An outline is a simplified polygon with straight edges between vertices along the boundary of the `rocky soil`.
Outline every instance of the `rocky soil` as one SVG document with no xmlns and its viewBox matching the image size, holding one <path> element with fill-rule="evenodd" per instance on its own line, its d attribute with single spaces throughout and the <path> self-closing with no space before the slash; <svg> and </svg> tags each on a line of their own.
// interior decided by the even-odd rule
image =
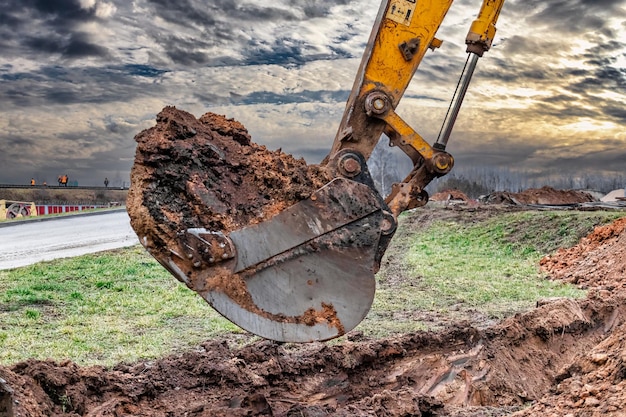
<svg viewBox="0 0 626 417">
<path fill-rule="evenodd" d="M 323 170 L 280 151 L 271 151 L 253 142 L 244 126 L 234 120 L 210 112 L 197 119 L 193 115 L 173 107 L 167 107 L 158 114 L 156 126 L 136 135 L 137 147 L 135 162 L 131 174 L 131 185 L 127 201 L 127 209 L 134 229 L 154 256 L 161 259 L 171 256 L 169 249 L 179 247 L 179 230 L 197 227 L 226 232 L 263 221 L 287 207 L 307 198 L 328 181 Z"/>
</svg>

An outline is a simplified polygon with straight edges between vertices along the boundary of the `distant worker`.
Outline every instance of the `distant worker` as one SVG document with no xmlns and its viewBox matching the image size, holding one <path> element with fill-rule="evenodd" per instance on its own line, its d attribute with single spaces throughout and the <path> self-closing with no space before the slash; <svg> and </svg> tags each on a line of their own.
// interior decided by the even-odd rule
<svg viewBox="0 0 626 417">
<path fill-rule="evenodd" d="M 68 181 L 68 175 L 66 174 L 61 177 L 61 182 L 63 186 L 67 187 Z"/>
<path fill-rule="evenodd" d="M 43 183 L 44 188 L 45 187 L 47 186 L 47 182 L 45 180 Z"/>
<path fill-rule="evenodd" d="M 60 174 L 58 177 L 58 185 L 61 186 L 62 184 L 62 177 Z"/>
<path fill-rule="evenodd" d="M 30 184 L 31 186 L 35 186 L 35 182 L 34 178 L 31 178 Z"/>
<path fill-rule="evenodd" d="M 108 188 L 109 181 L 107 177 L 105 177 L 104 182 L 105 188 Z"/>
</svg>

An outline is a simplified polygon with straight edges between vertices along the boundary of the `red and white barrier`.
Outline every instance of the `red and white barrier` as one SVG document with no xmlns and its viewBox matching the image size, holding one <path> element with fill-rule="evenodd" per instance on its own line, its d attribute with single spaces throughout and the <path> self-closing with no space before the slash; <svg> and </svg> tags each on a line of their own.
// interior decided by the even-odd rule
<svg viewBox="0 0 626 417">
<path fill-rule="evenodd" d="M 109 207 L 109 205 L 36 205 L 37 215 L 42 215 L 57 214 L 90 210 Z"/>
</svg>

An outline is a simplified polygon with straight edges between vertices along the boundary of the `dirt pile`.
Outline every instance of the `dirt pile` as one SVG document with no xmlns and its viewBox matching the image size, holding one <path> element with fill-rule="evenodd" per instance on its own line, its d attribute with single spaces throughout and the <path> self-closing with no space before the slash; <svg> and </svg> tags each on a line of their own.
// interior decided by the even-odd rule
<svg viewBox="0 0 626 417">
<path fill-rule="evenodd" d="M 618 189 L 610 192 L 604 196 L 600 199 L 603 202 L 611 202 L 626 201 L 626 189 Z"/>
<path fill-rule="evenodd" d="M 597 227 L 591 234 L 584 238 L 574 247 L 567 249 L 560 249 L 556 254 L 544 257 L 540 262 L 541 267 L 554 278 L 572 283 L 584 288 L 597 288 L 611 291 L 621 288 L 626 290 L 626 218 L 622 218 L 610 224 Z"/>
<path fill-rule="evenodd" d="M 486 203 L 499 204 L 530 205 L 563 205 L 596 201 L 589 193 L 581 191 L 573 190 L 557 190 L 551 187 L 545 186 L 538 189 L 529 189 L 518 193 L 504 192 L 496 192 L 482 198 L 481 201 Z"/>
<path fill-rule="evenodd" d="M 621 324 L 614 327 L 615 322 L 608 321 L 606 332 L 611 334 L 587 352 L 578 354 L 570 364 L 562 369 L 555 377 L 555 383 L 550 394 L 542 398 L 530 408 L 515 415 L 516 417 L 535 416 L 540 415 L 548 417 L 567 416 L 626 416 L 626 337 L 626 325 L 621 317 Z"/>
<path fill-rule="evenodd" d="M 192 114 L 168 106 L 158 114 L 156 126 L 139 133 L 135 138 L 137 145 L 135 161 L 131 174 L 131 185 L 127 201 L 127 208 L 133 228 L 155 256 L 163 258 L 170 255 L 169 249 L 178 248 L 179 234 L 182 229 L 203 227 L 213 231 L 231 231 L 245 225 L 261 222 L 287 207 L 307 198 L 329 180 L 318 166 L 308 166 L 303 159 L 298 160 L 280 151 L 271 151 L 252 142 L 246 129 L 238 122 L 210 112 L 197 119 Z"/>
<path fill-rule="evenodd" d="M 118 366 L 110 371 L 100 367 L 81 368 L 70 362 L 63 363 L 28 361 L 0 371 L 0 375 L 16 390 L 15 415 L 30 416 L 301 416 L 407 416 L 468 415 L 468 409 L 479 414 L 484 407 L 490 407 L 494 415 L 507 415 L 530 401 L 549 401 L 542 397 L 558 382 L 557 388 L 580 383 L 581 405 L 608 412 L 626 411 L 618 401 L 625 394 L 610 387 L 620 388 L 626 376 L 622 351 L 614 355 L 624 342 L 615 337 L 615 346 L 605 337 L 613 332 L 622 331 L 626 310 L 623 297 L 602 298 L 596 294 L 586 301 L 559 300 L 542 305 L 536 310 L 513 317 L 482 332 L 465 323 L 439 333 L 420 332 L 381 340 L 362 340 L 356 332 L 340 345 L 314 344 L 298 346 L 261 341 L 242 348 L 230 348 L 226 341 L 206 342 L 195 351 L 154 361 Z M 604 371 L 599 367 L 611 364 L 602 387 L 596 378 Z M 577 361 L 580 352 L 590 352 Z"/>
<path fill-rule="evenodd" d="M 446 190 L 442 191 L 430 196 L 429 200 L 433 201 L 446 202 L 468 202 L 473 201 L 466 194 L 459 190 L 452 189 L 450 190 Z"/>
<path fill-rule="evenodd" d="M 596 297 L 603 299 L 616 299 L 618 308 L 608 317 L 600 342 L 588 351 L 580 351 L 569 364 L 556 375 L 553 391 L 519 416 L 533 416 L 537 415 L 552 416 L 626 416 L 626 319 L 620 312 L 625 308 L 624 299 L 626 292 L 626 217 L 607 225 L 598 227 L 577 245 L 569 249 L 560 250 L 552 256 L 546 257 L 541 261 L 542 268 L 547 271 L 555 278 L 574 283 L 584 288 L 592 288 Z"/>
</svg>

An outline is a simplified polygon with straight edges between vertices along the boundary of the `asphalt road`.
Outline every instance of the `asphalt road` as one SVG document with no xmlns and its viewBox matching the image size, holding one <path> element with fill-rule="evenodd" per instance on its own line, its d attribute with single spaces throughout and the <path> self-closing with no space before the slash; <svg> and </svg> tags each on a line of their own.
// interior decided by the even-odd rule
<svg viewBox="0 0 626 417">
<path fill-rule="evenodd" d="M 79 256 L 85 254 L 135 245 L 139 243 L 138 239 L 131 227 L 129 217 L 124 209 L 111 212 L 99 213 L 92 213 L 88 215 L 76 215 L 54 218 L 48 218 L 44 221 L 31 220 L 10 224 L 3 224 L 0 230 L 0 270 L 24 266 L 47 260 Z"/>
</svg>

